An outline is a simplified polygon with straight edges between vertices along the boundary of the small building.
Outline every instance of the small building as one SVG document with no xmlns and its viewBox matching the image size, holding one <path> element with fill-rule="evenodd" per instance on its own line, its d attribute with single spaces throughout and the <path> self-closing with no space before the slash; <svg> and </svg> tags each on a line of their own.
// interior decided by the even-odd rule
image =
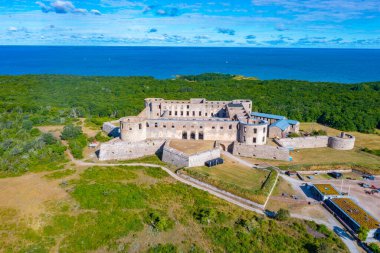
<svg viewBox="0 0 380 253">
<path fill-rule="evenodd" d="M 273 138 L 277 137 L 282 138 L 286 137 L 289 133 L 298 133 L 300 124 L 298 121 L 294 120 L 290 120 L 283 116 L 271 114 L 256 112 L 252 112 L 250 115 L 256 119 L 259 119 L 267 121 L 270 125 L 269 126 L 268 137 Z"/>
<path fill-rule="evenodd" d="M 357 233 L 361 227 L 365 227 L 369 229 L 369 231 L 367 239 L 371 239 L 380 238 L 380 222 L 362 208 L 351 199 L 349 198 L 331 198 L 333 199 L 328 199 L 325 203 L 335 214 L 339 216 L 339 218 L 355 232 Z"/>
<path fill-rule="evenodd" d="M 320 201 L 324 201 L 333 198 L 338 198 L 342 196 L 335 188 L 333 185 L 329 184 L 313 184 L 310 189 L 313 195 L 316 199 Z"/>
</svg>

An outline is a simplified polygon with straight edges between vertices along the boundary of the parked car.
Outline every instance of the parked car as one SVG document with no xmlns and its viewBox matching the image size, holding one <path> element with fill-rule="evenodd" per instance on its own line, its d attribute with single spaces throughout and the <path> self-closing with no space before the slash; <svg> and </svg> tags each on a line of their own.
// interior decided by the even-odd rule
<svg viewBox="0 0 380 253">
<path fill-rule="evenodd" d="M 363 177 L 363 179 L 371 180 L 375 180 L 375 177 L 373 175 L 367 174 L 365 174 L 361 177 Z"/>
<path fill-rule="evenodd" d="M 370 185 L 369 185 L 365 183 L 360 183 L 358 184 L 364 188 L 370 188 Z"/>
<path fill-rule="evenodd" d="M 334 178 L 338 179 L 343 177 L 343 174 L 338 172 L 331 172 L 327 174 Z"/>
</svg>

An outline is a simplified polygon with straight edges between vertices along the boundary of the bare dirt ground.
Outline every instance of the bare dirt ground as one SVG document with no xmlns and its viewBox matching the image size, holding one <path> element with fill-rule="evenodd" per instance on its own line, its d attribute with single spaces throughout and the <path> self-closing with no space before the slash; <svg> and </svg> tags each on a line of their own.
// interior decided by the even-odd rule
<svg viewBox="0 0 380 253">
<path fill-rule="evenodd" d="M 59 125 L 55 126 L 39 126 L 37 127 L 40 131 L 44 133 L 48 133 L 48 132 L 52 133 L 55 138 L 59 139 L 64 126 L 62 125 Z"/>
<path fill-rule="evenodd" d="M 31 227 L 38 229 L 40 226 L 39 216 L 45 212 L 46 203 L 53 201 L 62 200 L 68 198 L 68 194 L 60 187 L 58 182 L 49 181 L 43 177 L 46 173 L 31 173 L 19 177 L 11 178 L 4 178 L 0 179 L 0 208 L 12 208 L 17 210 L 23 218 L 31 221 Z"/>
<path fill-rule="evenodd" d="M 213 149 L 214 145 L 214 141 L 190 140 L 173 140 L 170 142 L 170 146 L 189 155 L 199 152 L 202 152 L 208 150 Z"/>
</svg>

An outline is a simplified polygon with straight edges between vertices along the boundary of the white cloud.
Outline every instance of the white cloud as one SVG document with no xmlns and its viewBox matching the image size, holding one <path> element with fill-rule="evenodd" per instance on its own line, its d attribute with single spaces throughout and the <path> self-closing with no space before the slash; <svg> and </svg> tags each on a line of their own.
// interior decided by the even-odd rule
<svg viewBox="0 0 380 253">
<path fill-rule="evenodd" d="M 101 15 L 101 12 L 98 10 L 93 9 L 89 12 L 95 15 Z"/>
</svg>

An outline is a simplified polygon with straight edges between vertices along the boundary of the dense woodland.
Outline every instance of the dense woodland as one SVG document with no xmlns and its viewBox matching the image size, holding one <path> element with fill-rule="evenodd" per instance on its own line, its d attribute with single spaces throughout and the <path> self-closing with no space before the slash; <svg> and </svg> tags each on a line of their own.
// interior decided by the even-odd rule
<svg viewBox="0 0 380 253">
<path fill-rule="evenodd" d="M 91 122 L 100 126 L 103 121 L 129 115 L 136 115 L 143 109 L 145 97 L 159 97 L 167 99 L 188 99 L 194 97 L 202 97 L 212 100 L 230 100 L 238 98 L 252 99 L 255 111 L 285 115 L 289 118 L 301 121 L 314 121 L 343 130 L 374 132 L 376 128 L 380 128 L 380 82 L 357 84 L 317 83 L 302 81 L 276 80 L 262 81 L 222 74 L 205 74 L 196 76 L 180 76 L 173 80 L 158 80 L 151 77 L 96 77 L 47 75 L 0 76 L 0 176 L 17 173 L 24 171 L 38 169 L 42 166 L 39 161 L 47 160 L 43 165 L 52 168 L 64 163 L 64 147 L 33 127 L 40 125 L 68 125 L 79 117 L 86 117 Z M 82 137 L 77 137 L 68 141 L 71 149 L 80 149 L 87 141 Z M 81 157 L 80 151 L 75 157 Z"/>
<path fill-rule="evenodd" d="M 366 132 L 373 132 L 375 128 L 380 128 L 380 82 L 374 83 L 352 84 L 322 83 L 315 83 L 303 81 L 277 80 L 264 81 L 252 80 L 236 80 L 230 75 L 204 74 L 199 76 L 182 76 L 174 80 L 159 80 L 149 77 L 90 77 L 46 75 L 6 76 L 0 77 L 0 107 L 3 112 L 21 111 L 30 115 L 30 119 L 35 124 L 65 123 L 68 118 L 81 116 L 118 118 L 127 115 L 136 115 L 143 107 L 143 99 L 147 97 L 161 97 L 167 99 L 187 99 L 193 97 L 204 97 L 210 100 L 226 100 L 240 98 L 252 99 L 254 106 L 253 110 L 270 113 L 285 115 L 289 118 L 301 121 L 314 121 L 343 130 L 348 130 Z"/>
</svg>

